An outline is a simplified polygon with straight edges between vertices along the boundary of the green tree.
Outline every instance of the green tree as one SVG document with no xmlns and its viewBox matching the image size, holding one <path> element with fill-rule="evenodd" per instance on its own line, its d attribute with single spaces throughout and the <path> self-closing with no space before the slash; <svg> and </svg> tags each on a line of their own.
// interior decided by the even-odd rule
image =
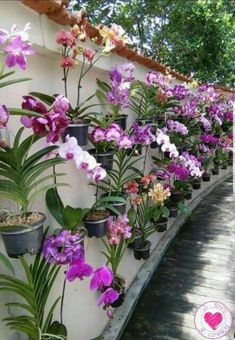
<svg viewBox="0 0 235 340">
<path fill-rule="evenodd" d="M 143 53 L 185 74 L 189 74 L 194 73 L 195 77 L 200 80 L 223 84 L 229 86 L 234 86 L 235 82 L 235 64 L 234 60 L 235 48 L 235 4 L 234 0 L 137 0 L 128 1 L 114 0 L 109 1 L 103 0 L 99 1 L 91 0 L 87 1 L 77 0 L 73 0 L 72 5 L 73 9 L 78 10 L 82 8 L 86 8 L 89 20 L 95 25 L 102 23 L 108 26 L 113 22 L 122 26 L 128 34 L 131 39 L 131 44 L 136 47 Z"/>
</svg>

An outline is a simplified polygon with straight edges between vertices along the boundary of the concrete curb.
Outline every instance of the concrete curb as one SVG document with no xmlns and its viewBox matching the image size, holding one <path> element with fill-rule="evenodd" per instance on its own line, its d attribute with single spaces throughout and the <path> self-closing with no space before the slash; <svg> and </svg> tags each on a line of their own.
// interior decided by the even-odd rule
<svg viewBox="0 0 235 340">
<path fill-rule="evenodd" d="M 95 339 L 110 340 L 119 340 L 129 320 L 140 297 L 142 292 L 149 282 L 153 274 L 156 270 L 160 263 L 164 254 L 180 229 L 187 219 L 185 215 L 180 214 L 180 215 L 169 229 L 164 235 L 153 251 L 150 257 L 144 264 L 141 268 L 127 291 L 123 305 L 116 309 L 114 316 L 114 318 L 109 321 L 101 335 Z M 210 192 L 227 179 L 232 176 L 232 171 L 217 181 L 213 183 L 202 192 L 189 202 L 188 207 L 193 211 L 198 205 Z"/>
</svg>

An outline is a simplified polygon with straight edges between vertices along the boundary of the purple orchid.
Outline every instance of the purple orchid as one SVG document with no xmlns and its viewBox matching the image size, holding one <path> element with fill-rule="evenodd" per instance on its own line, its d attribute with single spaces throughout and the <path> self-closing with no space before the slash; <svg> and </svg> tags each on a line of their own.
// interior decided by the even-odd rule
<svg viewBox="0 0 235 340">
<path fill-rule="evenodd" d="M 177 121 L 172 120 L 168 120 L 167 123 L 168 128 L 173 131 L 177 132 L 183 135 L 187 135 L 188 133 L 189 132 L 187 127 L 183 124 Z"/>
<path fill-rule="evenodd" d="M 168 164 L 168 170 L 169 172 L 174 174 L 176 178 L 180 180 L 180 181 L 184 181 L 189 175 L 189 170 L 182 164 L 178 164 L 173 162 Z"/>
<path fill-rule="evenodd" d="M 77 258 L 79 259 L 75 259 L 72 264 L 66 272 L 66 279 L 71 282 L 78 278 L 78 279 L 83 280 L 84 277 L 89 277 L 92 275 L 93 271 L 93 269 L 89 264 L 85 263 L 84 258 Z"/>
<path fill-rule="evenodd" d="M 105 307 L 107 307 L 113 304 L 119 297 L 119 293 L 114 289 L 110 287 L 111 288 L 106 289 L 100 296 L 97 301 L 97 306 L 101 306 L 99 305 L 104 304 Z"/>
<path fill-rule="evenodd" d="M 28 110 L 40 113 L 43 117 L 32 117 L 22 116 L 21 121 L 24 126 L 28 128 L 32 128 L 35 134 L 43 136 L 47 136 L 47 143 L 54 143 L 58 141 L 59 137 L 63 134 L 69 123 L 68 119 L 66 116 L 66 111 L 69 107 L 68 102 L 66 98 L 62 96 L 57 96 L 52 106 L 53 110 L 48 110 L 44 103 L 37 100 L 31 96 L 24 96 L 23 99 L 22 108 Z"/>
<path fill-rule="evenodd" d="M 3 49 L 6 54 L 7 54 L 6 59 L 6 65 L 10 68 L 16 66 L 14 65 L 18 65 L 21 69 L 25 70 L 26 66 L 26 56 L 28 55 L 32 55 L 36 52 L 31 48 L 30 44 L 24 41 L 23 41 L 21 36 L 16 36 L 11 39 L 11 43 L 8 45 Z"/>
<path fill-rule="evenodd" d="M 0 103 L 0 129 L 6 127 L 6 125 L 9 119 L 9 113 L 6 106 L 5 105 L 1 105 Z"/>
<path fill-rule="evenodd" d="M 43 246 L 43 253 L 48 262 L 50 263 L 62 265 L 69 264 L 73 263 L 73 261 L 84 257 L 84 251 L 83 246 L 79 243 L 80 239 L 80 234 L 73 234 L 68 230 L 62 230 L 59 234 L 54 236 L 50 235 L 46 237 Z"/>
<path fill-rule="evenodd" d="M 103 266 L 98 268 L 94 271 L 93 276 L 90 283 L 90 289 L 91 291 L 95 291 L 99 289 L 103 289 L 105 287 L 109 287 L 111 284 L 113 280 L 114 276 L 112 271 L 107 266 L 103 265 Z"/>
<path fill-rule="evenodd" d="M 132 125 L 133 133 L 133 140 L 135 144 L 150 145 L 156 139 L 154 135 L 153 135 L 151 131 L 152 129 L 151 125 L 141 126 L 137 123 L 136 122 Z"/>
</svg>

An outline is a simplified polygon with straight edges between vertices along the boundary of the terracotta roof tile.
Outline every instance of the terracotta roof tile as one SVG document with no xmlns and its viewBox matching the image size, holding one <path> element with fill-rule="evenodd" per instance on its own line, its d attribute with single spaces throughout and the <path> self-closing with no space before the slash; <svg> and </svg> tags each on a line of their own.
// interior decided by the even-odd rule
<svg viewBox="0 0 235 340">
<path fill-rule="evenodd" d="M 84 11 L 80 13 L 80 16 L 76 16 L 70 13 L 66 8 L 68 4 L 68 0 L 21 0 L 23 4 L 24 4 L 40 14 L 47 14 L 50 19 L 59 24 L 64 25 L 72 25 L 76 24 L 80 25 L 83 24 L 87 34 L 91 39 L 96 37 L 96 43 L 99 44 L 102 42 L 102 38 L 99 33 L 99 30 L 88 22 Z M 154 60 L 139 53 L 133 49 L 131 49 L 126 46 L 118 46 L 112 51 L 122 57 L 146 67 L 155 71 L 158 71 L 164 74 L 168 73 L 180 80 L 188 82 L 192 81 L 192 78 L 191 78 L 171 69 L 164 65 Z M 235 92 L 235 89 L 229 88 L 222 86 L 215 86 L 215 88 L 219 89 L 226 92 Z"/>
</svg>

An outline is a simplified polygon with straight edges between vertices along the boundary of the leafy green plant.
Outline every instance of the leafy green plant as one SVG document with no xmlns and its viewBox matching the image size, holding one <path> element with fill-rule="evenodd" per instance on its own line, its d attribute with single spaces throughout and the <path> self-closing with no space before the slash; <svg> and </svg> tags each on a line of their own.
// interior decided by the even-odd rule
<svg viewBox="0 0 235 340">
<path fill-rule="evenodd" d="M 46 311 L 48 298 L 52 288 L 60 269 L 59 266 L 48 263 L 42 255 L 38 254 L 35 258 L 33 264 L 28 264 L 24 257 L 20 257 L 19 261 L 25 275 L 25 279 L 19 279 L 14 276 L 14 273 L 11 269 L 12 275 L 0 274 L 0 291 L 12 293 L 19 297 L 19 302 L 10 302 L 6 303 L 7 307 L 19 309 L 23 311 L 21 315 L 8 317 L 4 319 L 8 327 L 12 330 L 26 334 L 30 340 L 55 339 L 66 339 L 66 331 L 63 327 L 63 332 L 53 332 L 55 322 L 52 322 L 54 311 L 60 299 L 60 296 L 54 301 L 47 312 Z"/>
<path fill-rule="evenodd" d="M 53 179 L 57 176 L 65 175 L 63 173 L 44 175 L 46 171 L 57 165 L 65 162 L 62 158 L 58 157 L 44 159 L 45 157 L 57 149 L 57 146 L 48 146 L 30 155 L 31 149 L 40 138 L 34 135 L 29 136 L 21 142 L 20 141 L 24 128 L 21 128 L 18 132 L 16 136 L 12 147 L 6 146 L 0 152 L 0 175 L 4 177 L 0 183 L 0 197 L 12 200 L 13 201 L 20 205 L 22 213 L 27 213 L 30 206 L 37 196 L 52 187 L 66 185 L 65 183 L 54 183 L 48 184 L 48 180 Z"/>
<path fill-rule="evenodd" d="M 129 182 L 137 177 L 141 177 L 142 175 L 141 171 L 137 167 L 133 166 L 142 159 L 145 157 L 139 157 L 137 158 L 133 157 L 135 151 L 134 150 L 129 154 L 129 150 L 121 149 L 115 153 L 114 163 L 116 166 L 116 168 L 108 171 L 109 178 L 101 181 L 99 185 L 99 189 L 100 189 L 106 193 L 110 193 L 115 192 L 117 196 L 123 195 L 124 187 L 125 183 Z"/>
<path fill-rule="evenodd" d="M 46 200 L 47 206 L 51 214 L 60 225 L 61 226 L 65 229 L 73 231 L 79 227 L 81 227 L 84 218 L 89 211 L 89 209 L 87 208 L 74 208 L 68 205 L 65 208 L 56 188 L 51 188 L 47 191 L 46 196 Z"/>
</svg>

